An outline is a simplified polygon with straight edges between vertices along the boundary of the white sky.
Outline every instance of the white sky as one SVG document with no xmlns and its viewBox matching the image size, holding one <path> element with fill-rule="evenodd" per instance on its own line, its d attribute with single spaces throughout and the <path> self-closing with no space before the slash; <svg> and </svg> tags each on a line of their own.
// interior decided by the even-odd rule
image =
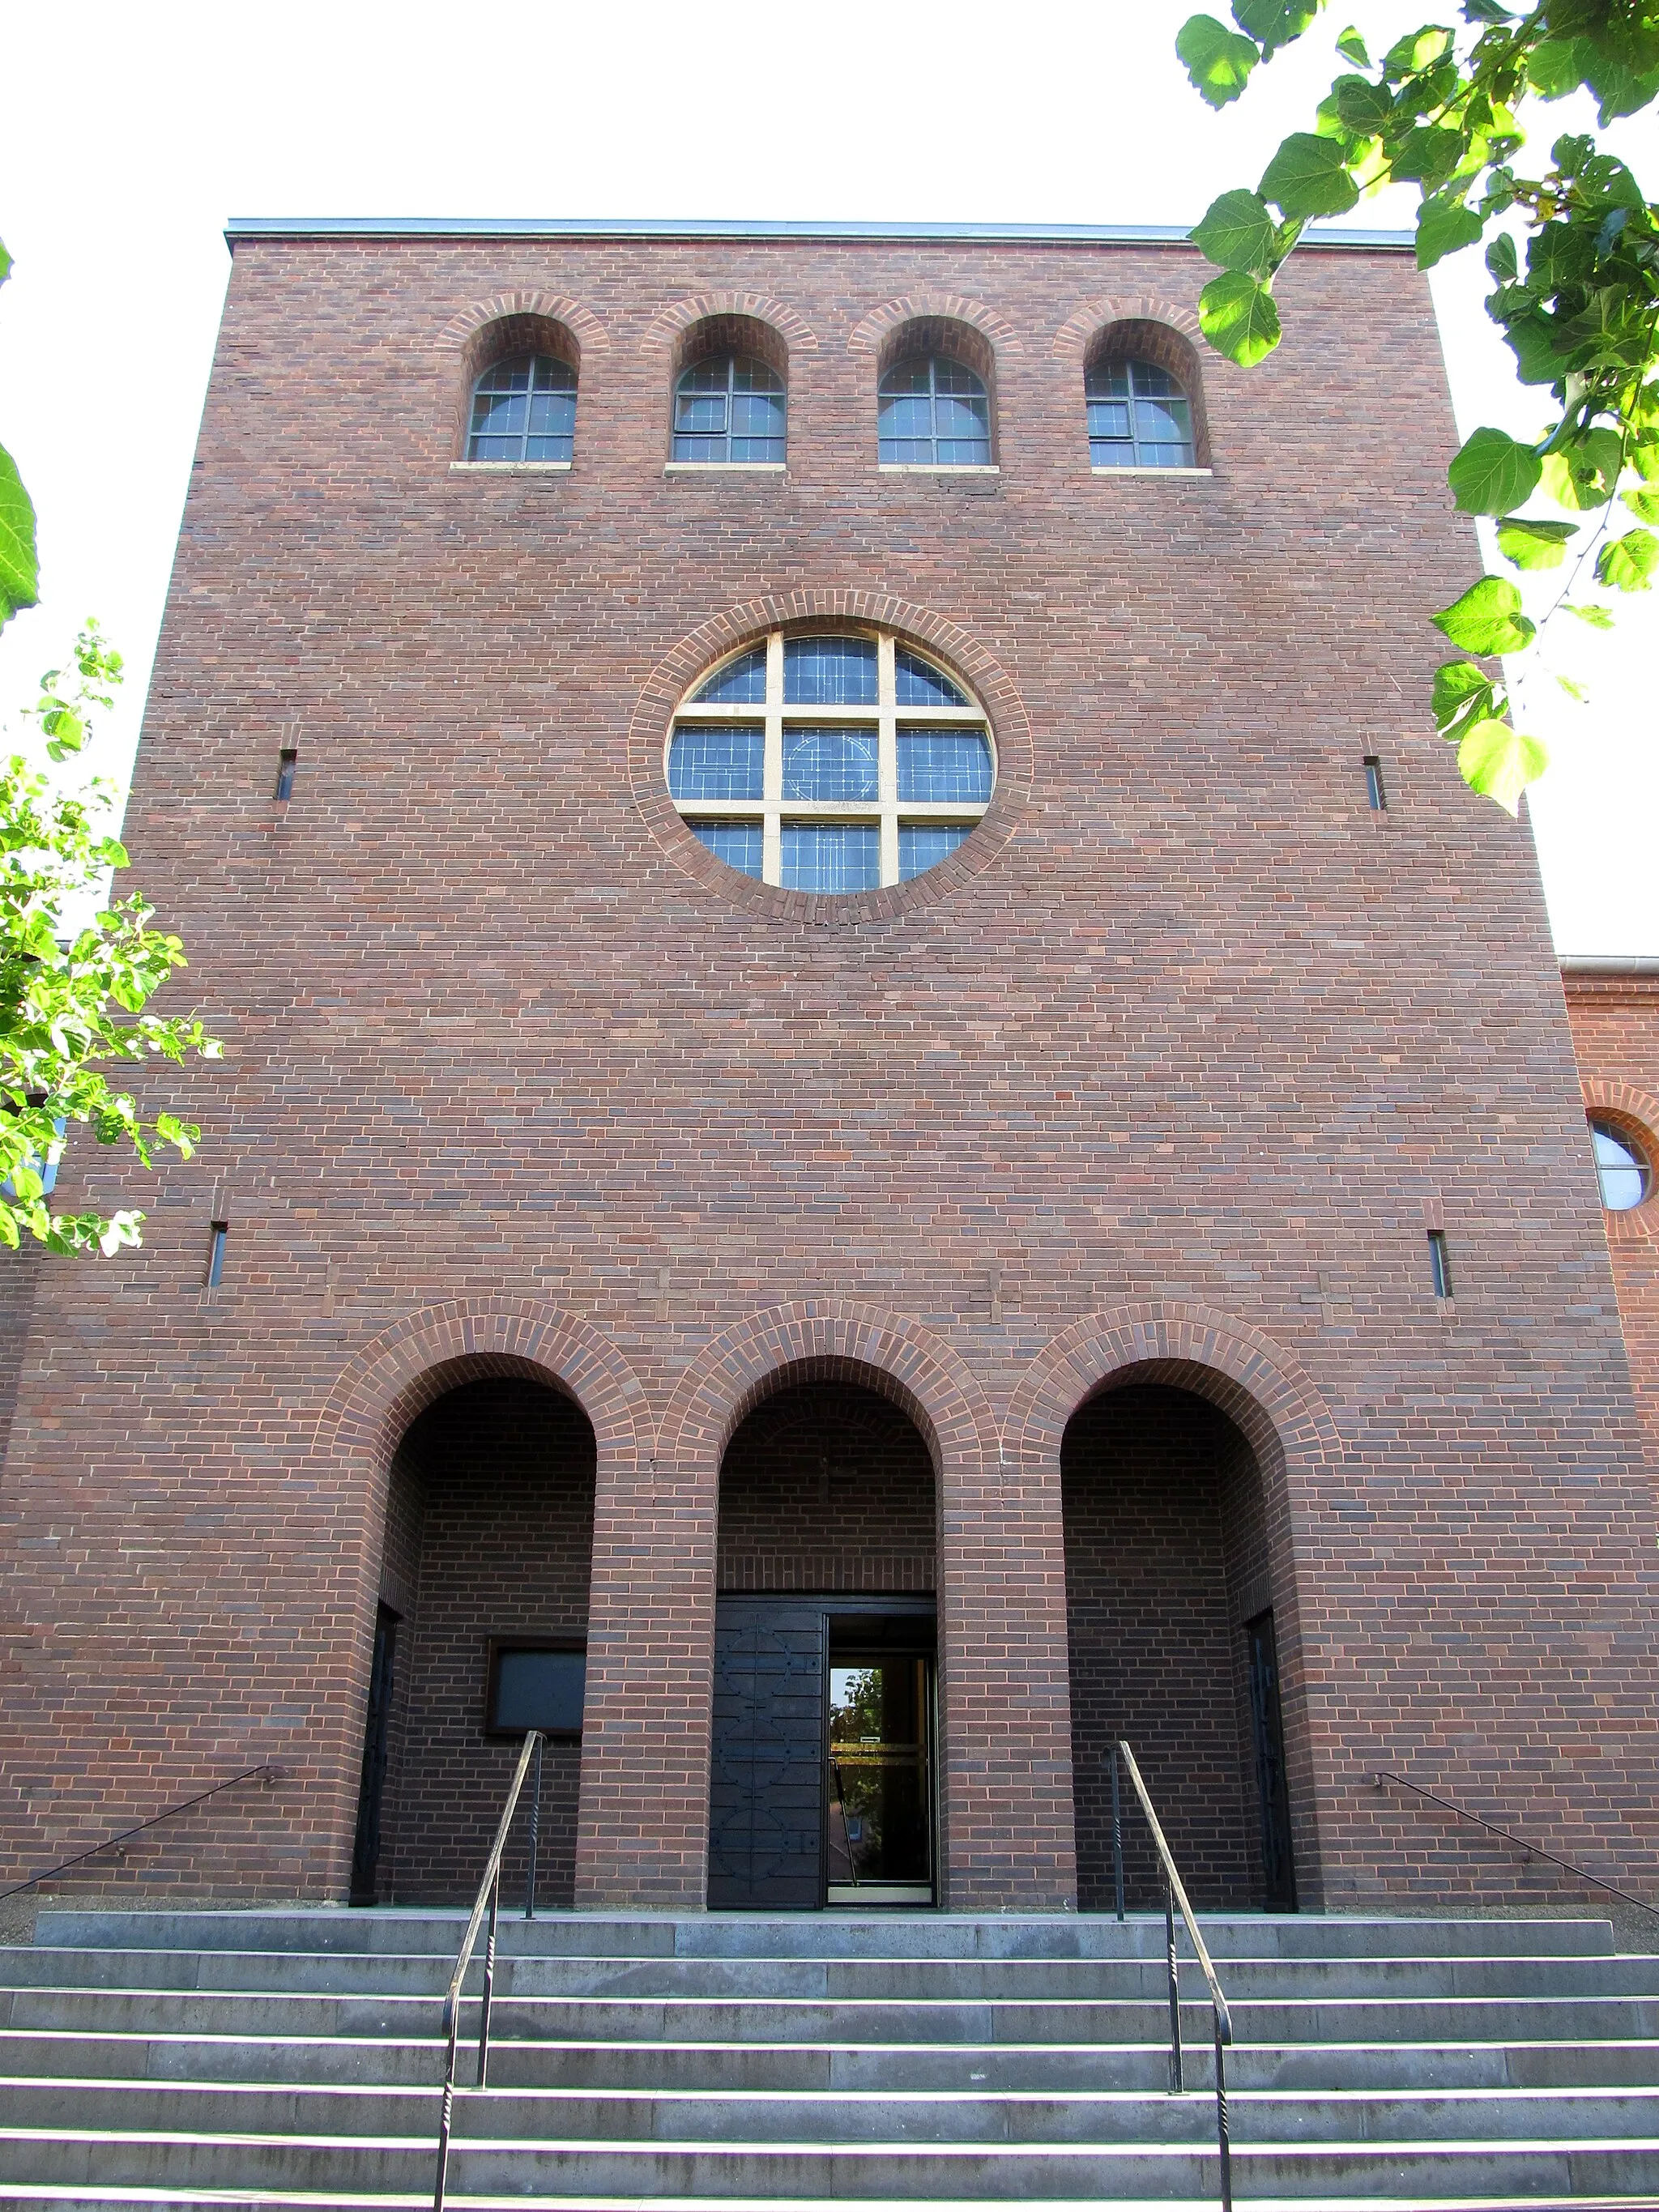
<svg viewBox="0 0 1659 2212">
<path fill-rule="evenodd" d="M 130 676 L 115 729 L 94 764 L 122 774 L 135 741 L 229 263 L 221 232 L 231 215 L 582 216 L 1191 222 L 1220 189 L 1255 181 L 1283 134 L 1303 126 L 1333 74 L 1330 38 L 1349 19 L 1384 43 L 1408 23 L 1402 0 L 1351 0 L 1220 118 L 1201 106 L 1172 55 L 1175 32 L 1198 0 L 1041 0 L 909 10 L 847 0 L 836 10 L 494 0 L 489 8 L 289 0 L 283 5 L 84 0 L 70 12 L 21 9 L 7 23 L 8 124 L 0 151 L 0 230 L 17 264 L 0 299 L 0 440 L 15 453 L 41 517 L 44 603 L 0 634 L 0 705 L 10 720 L 91 612 L 128 656 Z M 1652 642 L 1659 595 L 1620 601 L 1621 630 L 1607 641 L 1576 624 L 1563 662 L 1592 687 L 1587 709 L 1534 688 L 1527 718 L 1556 754 L 1534 811 L 1557 946 L 1562 952 L 1659 953 L 1659 872 L 1650 858 L 1659 782 Z M 1473 252 L 1443 265 L 1435 283 L 1460 422 L 1536 433 L 1540 399 L 1520 390 L 1480 305 L 1485 273 Z M 1620 147 L 1653 191 L 1656 140 L 1647 122 Z M 1407 228 L 1411 201 L 1364 203 L 1354 221 Z M 1545 142 L 1572 118 L 1560 107 L 1544 115 Z"/>
</svg>

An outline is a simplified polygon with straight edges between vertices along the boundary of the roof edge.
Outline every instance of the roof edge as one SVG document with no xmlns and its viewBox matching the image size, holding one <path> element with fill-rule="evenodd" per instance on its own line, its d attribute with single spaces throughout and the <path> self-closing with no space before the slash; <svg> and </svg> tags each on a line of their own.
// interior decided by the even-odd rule
<svg viewBox="0 0 1659 2212">
<path fill-rule="evenodd" d="M 1189 231 L 1182 226 L 1068 224 L 819 222 L 555 217 L 551 218 L 279 216 L 232 218 L 224 232 L 228 245 L 255 239 L 471 237 L 477 238 L 613 238 L 755 240 L 796 239 L 836 241 L 1135 245 L 1187 243 Z M 1316 226 L 1302 234 L 1301 246 L 1393 252 L 1414 251 L 1413 232 Z"/>
<path fill-rule="evenodd" d="M 1624 978 L 1647 981 L 1659 980 L 1659 957 L 1581 955 L 1560 957 L 1559 966 L 1565 976 L 1599 977 L 1610 981 Z"/>
</svg>

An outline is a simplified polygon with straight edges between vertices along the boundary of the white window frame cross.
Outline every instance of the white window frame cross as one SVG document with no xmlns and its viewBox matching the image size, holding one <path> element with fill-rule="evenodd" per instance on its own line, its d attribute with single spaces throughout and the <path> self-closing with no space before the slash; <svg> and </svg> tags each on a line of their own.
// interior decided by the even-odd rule
<svg viewBox="0 0 1659 2212">
<path fill-rule="evenodd" d="M 964 697 L 964 706 L 899 706 L 896 696 L 896 638 L 890 633 L 848 627 L 826 635 L 873 638 L 877 650 L 877 701 L 873 706 L 826 706 L 784 702 L 786 632 L 774 629 L 766 638 L 766 702 L 737 705 L 688 700 L 677 709 L 664 750 L 665 781 L 676 732 L 700 726 L 759 727 L 763 731 L 763 789 L 760 799 L 674 799 L 672 803 L 688 824 L 704 821 L 760 823 L 763 845 L 762 881 L 781 886 L 783 824 L 846 823 L 875 825 L 879 832 L 879 883 L 884 888 L 900 884 L 900 828 L 938 824 L 970 828 L 984 817 L 990 802 L 902 802 L 898 796 L 897 738 L 899 729 L 955 729 L 981 735 L 991 754 L 993 795 L 998 774 L 995 741 L 986 711 L 958 674 L 931 662 Z M 791 726 L 873 731 L 878 746 L 878 796 L 861 799 L 785 799 L 783 790 L 785 731 Z M 730 659 L 741 659 L 756 649 L 752 640 Z M 698 690 L 722 664 L 697 678 Z"/>
</svg>

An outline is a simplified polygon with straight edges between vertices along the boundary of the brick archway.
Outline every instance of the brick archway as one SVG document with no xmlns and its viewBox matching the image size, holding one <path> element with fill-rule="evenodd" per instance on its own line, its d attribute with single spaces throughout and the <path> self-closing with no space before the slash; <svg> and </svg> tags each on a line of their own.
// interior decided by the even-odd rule
<svg viewBox="0 0 1659 2212">
<path fill-rule="evenodd" d="M 865 314 L 850 332 L 847 342 L 848 352 L 855 355 L 878 355 L 892 332 L 912 322 L 947 321 L 964 324 L 981 333 L 996 356 L 1020 354 L 1024 349 L 1018 332 L 1012 323 L 984 303 L 968 297 L 944 293 L 917 293 L 885 301 Z"/>
<path fill-rule="evenodd" d="M 319 1413 L 301 1475 L 317 1491 L 345 1489 L 340 1586 L 347 1605 L 341 1640 L 349 1639 L 339 1671 L 346 1694 L 336 1703 L 330 1740 L 318 1765 L 327 1775 L 327 1830 L 332 1839 L 331 1887 L 343 1892 L 350 1856 L 364 1700 L 367 1697 L 390 1470 L 399 1442 L 414 1418 L 456 1384 L 493 1376 L 529 1375 L 559 1389 L 579 1404 L 595 1431 L 600 1492 L 626 1476 L 645 1456 L 643 1390 L 624 1358 L 601 1334 L 576 1317 L 533 1300 L 453 1300 L 409 1314 L 364 1346 L 344 1369 Z"/>
<path fill-rule="evenodd" d="M 1035 1482 L 1047 1480 L 1059 1497 L 1062 1440 L 1072 1416 L 1089 1401 L 1126 1383 L 1161 1383 L 1203 1397 L 1228 1416 L 1249 1441 L 1261 1470 L 1286 1716 L 1286 1745 L 1298 1879 L 1304 1901 L 1316 1901 L 1322 1893 L 1315 1774 L 1328 1763 L 1321 1755 L 1311 1690 L 1322 1673 L 1303 1622 L 1309 1495 L 1333 1476 L 1352 1480 L 1342 1438 L 1316 1386 L 1292 1355 L 1246 1323 L 1194 1304 L 1160 1301 L 1085 1316 L 1064 1331 L 1034 1361 L 1014 1393 L 1003 1428 L 1003 1458 Z"/>
<path fill-rule="evenodd" d="M 735 317 L 750 319 L 767 325 L 779 334 L 789 353 L 816 351 L 818 341 L 814 331 L 797 310 L 768 295 L 739 291 L 721 291 L 678 300 L 661 308 L 646 328 L 641 342 L 641 350 L 651 351 L 671 346 L 697 323 Z"/>
<path fill-rule="evenodd" d="M 1581 1091 L 1587 1115 L 1600 1113 L 1617 1122 L 1628 1122 L 1645 1138 L 1650 1156 L 1659 1137 L 1659 1097 L 1620 1079 L 1585 1077 L 1581 1079 Z M 1659 1189 L 1653 1189 L 1639 1206 L 1621 1211 L 1603 1211 L 1603 1226 L 1609 1245 L 1643 1245 L 1659 1239 Z"/>
</svg>

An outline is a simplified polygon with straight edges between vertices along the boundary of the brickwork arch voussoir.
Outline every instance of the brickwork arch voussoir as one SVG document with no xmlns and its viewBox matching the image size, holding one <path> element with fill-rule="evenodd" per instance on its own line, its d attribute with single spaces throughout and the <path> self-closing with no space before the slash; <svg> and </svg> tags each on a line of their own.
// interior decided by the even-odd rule
<svg viewBox="0 0 1659 2212">
<path fill-rule="evenodd" d="M 864 1382 L 889 1396 L 921 1428 L 937 1466 L 980 1467 L 995 1462 L 996 1430 L 989 1405 L 970 1371 L 952 1348 L 915 1322 L 850 1300 L 811 1300 L 784 1305 L 746 1317 L 710 1344 L 681 1377 L 660 1423 L 656 1459 L 664 1466 L 695 1461 L 717 1464 L 741 1420 L 792 1370 L 812 1378 Z"/>
<path fill-rule="evenodd" d="M 1080 304 L 1055 334 L 1052 349 L 1055 356 L 1081 362 L 1094 333 L 1121 321 L 1148 321 L 1165 325 L 1196 343 L 1201 336 L 1196 307 L 1150 293 L 1102 296 Z"/>
<path fill-rule="evenodd" d="M 1234 1419 L 1264 1461 L 1335 1463 L 1342 1458 L 1341 1437 L 1316 1386 L 1291 1354 L 1243 1322 L 1195 1305 L 1161 1301 L 1084 1317 L 1062 1333 L 1036 1358 L 1016 1389 L 1003 1430 L 1003 1456 L 1016 1464 L 1057 1461 L 1066 1422 L 1080 1405 L 1115 1376 L 1130 1368 L 1164 1369 L 1164 1378 L 1200 1391 Z"/>
<path fill-rule="evenodd" d="M 652 350 L 671 344 L 684 331 L 699 322 L 730 316 L 746 316 L 770 325 L 783 338 L 791 352 L 817 350 L 817 336 L 796 309 L 769 295 L 730 290 L 678 300 L 660 309 L 645 330 L 641 349 Z"/>
<path fill-rule="evenodd" d="M 848 337 L 848 351 L 854 354 L 876 354 L 886 337 L 894 329 L 911 321 L 945 319 L 964 323 L 979 331 L 999 354 L 1020 354 L 1024 349 L 1013 325 L 982 302 L 955 295 L 928 293 L 902 296 L 883 302 L 863 317 Z"/>
<path fill-rule="evenodd" d="M 506 289 L 471 305 L 452 318 L 439 334 L 437 344 L 451 351 L 464 352 L 477 333 L 491 323 L 521 316 L 535 316 L 565 324 L 584 349 L 605 347 L 609 337 L 603 322 L 592 310 L 571 298 L 533 289 Z"/>
<path fill-rule="evenodd" d="M 601 1453 L 639 1457 L 647 1440 L 644 1392 L 621 1352 L 580 1318 L 532 1300 L 504 1298 L 483 1301 L 454 1300 L 415 1311 L 384 1331 L 357 1353 L 337 1382 L 318 1419 L 313 1454 L 330 1462 L 358 1451 L 387 1462 L 409 1420 L 448 1387 L 455 1374 L 542 1370 L 568 1390 L 588 1417 Z"/>
</svg>

